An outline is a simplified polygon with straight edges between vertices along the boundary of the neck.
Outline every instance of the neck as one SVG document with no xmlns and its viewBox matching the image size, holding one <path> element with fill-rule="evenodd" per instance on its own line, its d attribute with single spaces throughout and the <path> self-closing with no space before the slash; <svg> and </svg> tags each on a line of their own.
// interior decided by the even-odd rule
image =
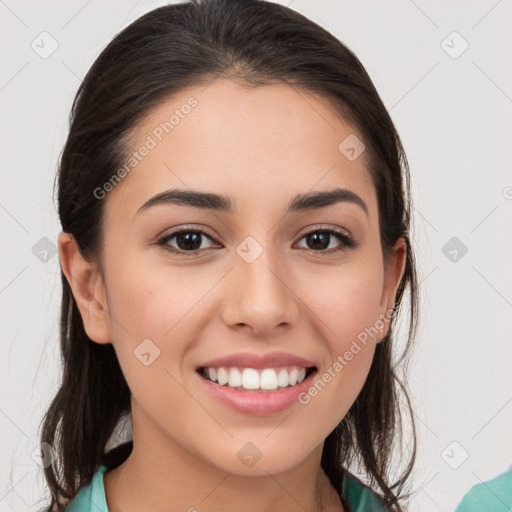
<svg viewBox="0 0 512 512">
<path fill-rule="evenodd" d="M 157 432 L 144 422 L 144 426 L 133 417 L 133 450 L 127 459 L 116 468 L 106 472 L 104 476 L 105 493 L 109 512 L 133 512 L 143 510 L 155 512 L 167 512 L 171 510 L 210 512 L 265 512 L 269 510 L 286 510 L 290 512 L 332 512 L 343 512 L 343 508 L 336 492 L 331 485 L 320 464 L 323 445 L 318 445 L 299 465 L 275 474 L 267 472 L 263 475 L 240 475 L 226 471 L 193 454 L 161 433 Z M 139 432 L 145 432 L 145 436 L 138 436 Z"/>
</svg>

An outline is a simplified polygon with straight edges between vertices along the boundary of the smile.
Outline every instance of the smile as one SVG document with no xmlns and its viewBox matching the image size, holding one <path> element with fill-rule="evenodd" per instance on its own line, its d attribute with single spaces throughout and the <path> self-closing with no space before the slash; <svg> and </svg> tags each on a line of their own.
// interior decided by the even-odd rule
<svg viewBox="0 0 512 512">
<path fill-rule="evenodd" d="M 257 416 L 266 416 L 280 413 L 293 406 L 299 404 L 298 397 L 310 387 L 313 378 L 318 371 L 317 367 L 272 367 L 255 369 L 250 367 L 225 367 L 204 366 L 198 368 L 196 372 L 200 385 L 207 395 L 223 406 L 242 414 Z"/>
<path fill-rule="evenodd" d="M 277 368 L 265 368 L 257 369 L 253 368 L 227 367 L 202 367 L 198 369 L 200 375 L 209 380 L 222 386 L 228 387 L 242 391 L 246 390 L 261 391 L 271 391 L 289 387 L 299 384 L 317 368 L 313 367 L 308 368 L 296 366 L 288 366 Z"/>
</svg>

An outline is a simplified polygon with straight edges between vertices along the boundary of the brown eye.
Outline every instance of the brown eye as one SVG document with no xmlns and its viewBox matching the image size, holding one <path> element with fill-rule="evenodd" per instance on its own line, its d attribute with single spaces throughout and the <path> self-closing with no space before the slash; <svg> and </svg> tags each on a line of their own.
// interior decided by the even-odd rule
<svg viewBox="0 0 512 512">
<path fill-rule="evenodd" d="M 156 242 L 172 252 L 180 254 L 197 254 L 197 251 L 209 249 L 208 247 L 201 247 L 204 237 L 210 240 L 214 240 L 209 234 L 202 230 L 198 229 L 180 229 L 164 236 Z M 175 239 L 174 243 L 176 247 L 170 244 L 170 242 Z"/>
<path fill-rule="evenodd" d="M 356 242 L 349 236 L 343 232 L 333 229 L 317 229 L 304 235 L 301 239 L 305 239 L 307 247 L 306 248 L 315 252 L 326 252 L 331 253 L 346 250 L 357 246 Z M 339 246 L 330 247 L 331 242 L 333 242 L 333 238 L 338 241 Z"/>
</svg>

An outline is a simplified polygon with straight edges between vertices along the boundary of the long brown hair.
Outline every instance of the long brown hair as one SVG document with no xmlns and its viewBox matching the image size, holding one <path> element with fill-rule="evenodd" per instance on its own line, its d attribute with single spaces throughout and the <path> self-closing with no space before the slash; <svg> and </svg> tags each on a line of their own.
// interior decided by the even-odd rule
<svg viewBox="0 0 512 512">
<path fill-rule="evenodd" d="M 397 371 L 405 372 L 417 327 L 418 292 L 414 255 L 409 236 L 411 204 L 408 163 L 399 137 L 391 119 L 364 67 L 350 49 L 326 30 L 289 8 L 263 0 L 193 0 L 188 2 L 163 6 L 145 14 L 115 36 L 97 58 L 79 87 L 72 106 L 69 133 L 59 161 L 58 180 L 58 211 L 63 231 L 73 234 L 84 257 L 91 259 L 97 258 L 101 250 L 104 201 L 99 200 L 93 191 L 108 181 L 122 165 L 130 151 L 128 136 L 140 120 L 163 100 L 187 87 L 209 82 L 216 77 L 235 79 L 255 86 L 278 82 L 325 97 L 336 111 L 362 135 L 369 158 L 369 170 L 377 193 L 381 241 L 384 256 L 388 255 L 398 237 L 403 237 L 407 244 L 406 266 L 396 297 L 395 310 L 387 337 L 377 345 L 370 371 L 361 392 L 344 418 L 325 440 L 321 462 L 322 467 L 345 504 L 341 489 L 345 472 L 356 465 L 387 506 L 401 511 L 416 453 L 416 435 L 413 415 L 405 380 Z M 62 358 L 62 382 L 43 419 L 41 441 L 53 446 L 56 456 L 54 463 L 44 468 L 44 475 L 51 494 L 51 507 L 60 507 L 64 499 L 72 499 L 80 489 L 91 482 L 94 473 L 105 459 L 106 447 L 121 417 L 130 413 L 130 392 L 111 344 L 98 344 L 88 338 L 69 284 L 61 271 L 63 293 L 61 310 L 60 343 Z M 403 349 L 395 361 L 393 327 L 407 289 L 409 293 L 408 329 Z M 403 467 L 392 481 L 393 453 L 397 450 L 403 454 Z M 410 421 L 409 439 L 405 441 L 402 412 L 406 410 Z"/>
</svg>

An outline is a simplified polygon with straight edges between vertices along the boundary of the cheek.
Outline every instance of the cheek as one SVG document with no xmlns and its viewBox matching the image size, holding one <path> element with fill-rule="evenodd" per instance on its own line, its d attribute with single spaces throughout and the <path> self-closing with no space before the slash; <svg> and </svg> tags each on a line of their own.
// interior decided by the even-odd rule
<svg viewBox="0 0 512 512">
<path fill-rule="evenodd" d="M 367 332 L 375 333 L 375 325 L 379 319 L 382 290 L 382 276 L 378 268 L 360 264 L 340 268 L 335 271 L 331 269 L 315 275 L 313 287 L 309 282 L 304 292 L 305 301 L 307 306 L 318 320 L 317 324 L 322 332 L 322 338 L 327 341 L 332 356 L 344 353 L 354 339 L 363 339 L 366 332 L 369 342 L 373 341 L 373 337 L 369 336 Z"/>
<path fill-rule="evenodd" d="M 109 308 L 114 318 L 113 328 L 119 335 L 118 339 L 125 339 L 128 334 L 135 341 L 148 338 L 167 343 L 195 313 L 198 304 L 215 282 L 214 276 L 200 276 L 190 268 L 179 271 L 167 269 L 161 265 L 152 265 L 141 263 L 133 264 L 124 259 L 123 265 L 110 271 L 108 283 L 109 301 Z"/>
<path fill-rule="evenodd" d="M 121 366 L 133 395 L 143 403 L 157 400 L 155 406 L 158 411 L 158 396 L 172 395 L 181 399 L 176 403 L 183 403 L 182 389 L 173 376 L 181 382 L 191 363 L 188 355 L 211 318 L 204 310 L 208 293 L 219 279 L 210 272 L 201 272 L 191 267 L 178 270 L 158 264 L 150 264 L 125 258 L 122 265 L 111 266 L 107 283 L 109 308 L 112 318 L 113 343 Z M 153 390 L 148 397 L 148 390 Z"/>
<path fill-rule="evenodd" d="M 201 299 L 212 285 L 201 281 L 191 280 L 191 272 L 174 272 L 166 277 L 163 271 L 155 272 L 155 266 L 132 265 L 126 258 L 119 267 L 110 269 L 108 287 L 115 351 L 134 400 L 143 407 L 144 413 L 152 416 L 155 423 L 162 422 L 177 434 L 187 427 L 185 421 L 204 421 L 197 404 L 183 387 L 183 367 L 188 365 L 187 350 L 190 346 L 190 339 L 194 339 L 202 327 L 198 319 Z M 178 408 L 183 415 L 185 424 L 175 415 Z"/>
<path fill-rule="evenodd" d="M 376 343 L 380 338 L 380 300 L 382 288 L 382 277 L 377 270 L 361 265 L 359 269 L 355 266 L 324 274 L 315 276 L 315 288 L 308 288 L 306 304 L 313 314 L 319 338 L 324 340 L 328 353 L 328 359 L 323 361 L 322 367 L 308 391 L 301 399 L 302 404 L 308 405 L 313 413 L 311 417 L 325 419 L 325 410 L 332 411 L 332 428 L 341 420 L 355 400 L 364 384 L 372 362 Z"/>
</svg>

